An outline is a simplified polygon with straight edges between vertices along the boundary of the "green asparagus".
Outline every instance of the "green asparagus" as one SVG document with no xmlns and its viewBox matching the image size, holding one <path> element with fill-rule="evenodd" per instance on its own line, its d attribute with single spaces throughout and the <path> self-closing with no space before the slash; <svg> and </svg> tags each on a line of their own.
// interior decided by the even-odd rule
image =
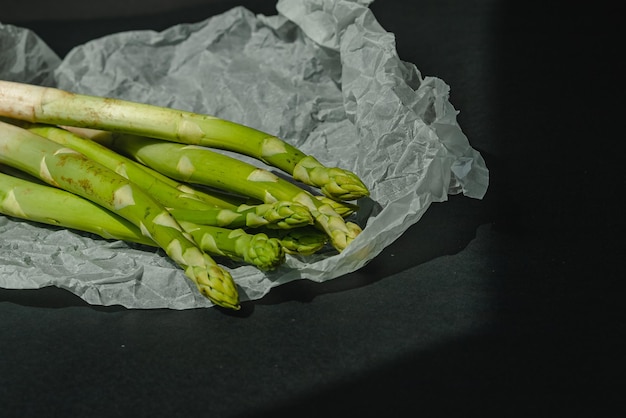
<svg viewBox="0 0 626 418">
<path fill-rule="evenodd" d="M 132 223 L 99 205 L 67 191 L 37 182 L 6 166 L 0 165 L 0 213 L 17 218 L 91 233 L 106 239 L 113 239 L 136 243 L 154 247 L 158 246 L 153 240 L 142 234 L 141 230 Z M 272 270 L 285 261 L 285 252 L 278 238 L 271 238 L 263 233 L 250 234 L 241 229 L 234 230 L 225 228 L 204 226 L 182 221 L 178 223 L 191 235 L 202 250 L 211 255 L 226 257 L 235 261 L 241 261 L 254 265 L 263 270 Z"/>
<path fill-rule="evenodd" d="M 19 177 L 10 167 L 0 166 L 0 212 L 13 217 L 40 223 L 78 230 L 94 234 L 106 239 L 113 239 L 127 241 L 152 246 L 156 246 L 153 240 L 146 236 L 131 222 L 92 202 L 64 190 L 28 180 L 24 177 Z"/>
<path fill-rule="evenodd" d="M 185 182 L 196 183 L 245 195 L 270 203 L 282 200 L 300 203 L 309 209 L 317 226 L 327 233 L 331 243 L 338 251 L 342 251 L 361 232 L 355 228 L 348 228 L 343 218 L 333 210 L 331 206 L 320 201 L 308 192 L 294 184 L 277 176 L 269 171 L 237 159 L 210 150 L 204 147 L 180 144 L 161 140 L 135 136 L 130 140 L 126 137 L 121 142 L 114 139 L 110 145 L 114 149 L 172 178 Z"/>
<path fill-rule="evenodd" d="M 185 195 L 191 195 L 196 199 L 215 206 L 224 208 L 235 209 L 239 206 L 244 205 L 253 205 L 261 203 L 247 196 L 236 195 L 215 189 L 208 190 L 199 190 L 183 182 L 179 182 L 156 171 L 141 164 L 136 164 L 142 169 L 152 176 L 157 178 L 162 182 L 180 191 Z M 120 141 L 119 137 L 124 135 L 116 134 L 99 130 L 71 127 L 65 127 L 66 130 L 70 131 L 83 138 L 90 139 L 101 147 L 107 148 L 106 146 L 111 147 L 114 141 Z M 315 195 L 315 198 L 326 204 L 330 205 L 338 214 L 345 218 L 350 216 L 358 210 L 358 205 L 350 202 L 334 199 L 321 195 Z M 132 140 L 132 137 L 128 136 L 126 140 Z M 128 162 L 135 161 L 127 159 Z M 80 151 L 82 149 L 74 148 Z"/>
<path fill-rule="evenodd" d="M 205 225 L 199 225 L 184 221 L 180 221 L 181 225 L 194 239 L 202 248 L 212 253 L 228 257 L 234 260 L 241 260 L 254 265 L 263 270 L 272 270 L 284 262 L 285 258 L 285 253 L 280 241 L 276 238 L 271 238 L 263 233 L 257 233 L 251 234 L 240 228 L 236 229 L 229 229 Z"/>
<path fill-rule="evenodd" d="M 61 128 L 49 125 L 21 123 L 25 129 L 75 150 L 121 175 L 134 183 L 152 196 L 174 214 L 177 220 L 185 220 L 201 224 L 236 228 L 241 227 L 257 227 L 262 225 L 273 226 L 280 228 L 289 228 L 311 224 L 313 220 L 306 208 L 294 202 L 275 202 L 271 204 L 234 206 L 224 202 L 224 198 L 209 198 L 188 188 L 184 189 L 176 187 L 159 175 L 136 162 L 117 153 L 98 143 Z M 220 204 L 221 208 L 214 205 Z"/>
<path fill-rule="evenodd" d="M 0 162 L 39 178 L 49 184 L 79 195 L 112 211 L 139 227 L 143 235 L 152 239 L 165 251 L 167 255 L 183 269 L 188 277 L 196 284 L 200 292 L 216 304 L 226 308 L 239 309 L 238 293 L 234 282 L 230 274 L 199 248 L 165 208 L 141 189 L 123 177 L 77 152 L 26 130 L 0 121 Z"/>
<path fill-rule="evenodd" d="M 312 224 L 313 222 L 312 216 L 308 209 L 302 205 L 295 202 L 278 201 L 276 202 L 250 206 L 242 204 L 235 209 L 217 208 L 211 208 L 204 210 L 193 210 L 173 208 L 167 209 L 178 221 L 182 220 L 204 225 L 236 228 L 245 227 L 255 228 L 263 226 L 270 228 L 289 229 Z"/>
<path fill-rule="evenodd" d="M 0 115 L 33 122 L 101 129 L 106 131 L 127 133 L 194 145 L 198 145 L 229 150 L 250 156 L 287 172 L 297 180 L 309 185 L 320 188 L 323 193 L 332 198 L 342 200 L 353 200 L 369 195 L 368 189 L 355 173 L 336 167 L 326 167 L 312 156 L 308 155 L 273 135 L 229 121 L 206 115 L 117 99 L 77 94 L 57 89 L 5 81 L 0 81 Z"/>
<path fill-rule="evenodd" d="M 321 250 L 328 242 L 328 236 L 318 229 L 311 227 L 303 227 L 294 229 L 282 230 L 265 230 L 266 235 L 279 240 L 285 252 L 292 255 L 311 255 Z"/>
</svg>

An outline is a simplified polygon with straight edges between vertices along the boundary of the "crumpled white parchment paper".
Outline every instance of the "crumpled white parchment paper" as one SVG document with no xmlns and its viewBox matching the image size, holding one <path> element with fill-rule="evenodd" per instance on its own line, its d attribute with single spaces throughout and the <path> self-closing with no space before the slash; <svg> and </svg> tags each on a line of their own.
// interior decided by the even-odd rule
<svg viewBox="0 0 626 418">
<path fill-rule="evenodd" d="M 460 193 L 472 198 L 483 198 L 488 186 L 488 170 L 480 154 L 471 147 L 456 120 L 457 112 L 448 100 L 449 86 L 437 77 L 423 77 L 414 65 L 402 61 L 395 52 L 394 35 L 383 30 L 368 7 L 372 0 L 279 0 L 275 16 L 255 15 L 241 6 L 198 23 L 177 25 L 162 32 L 136 31 L 114 34 L 76 47 L 62 61 L 36 35 L 26 29 L 0 23 L 0 75 L 2 79 L 54 86 L 74 92 L 121 98 L 209 114 L 239 122 L 276 135 L 317 157 L 324 164 L 344 167 L 357 173 L 371 189 L 371 198 L 358 202 L 363 208 L 357 220 L 365 230 L 342 254 L 327 252 L 304 258 L 288 257 L 286 265 L 273 273 L 262 273 L 253 267 L 226 264 L 240 287 L 242 300 L 259 299 L 275 286 L 297 279 L 329 280 L 360 269 L 420 219 L 431 203 L 445 201 L 448 195 Z M 22 289 L 55 286 L 67 289 L 93 305 L 122 305 L 129 308 L 160 308 L 185 309 L 212 306 L 163 252 L 56 228 L 37 225 L 0 215 L 0 288 Z"/>
</svg>

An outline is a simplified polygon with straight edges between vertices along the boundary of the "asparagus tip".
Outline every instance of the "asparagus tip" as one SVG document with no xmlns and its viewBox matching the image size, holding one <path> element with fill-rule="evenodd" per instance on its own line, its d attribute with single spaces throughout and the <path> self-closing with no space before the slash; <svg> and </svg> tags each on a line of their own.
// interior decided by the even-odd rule
<svg viewBox="0 0 626 418">
<path fill-rule="evenodd" d="M 369 196 L 369 190 L 357 175 L 351 171 L 336 167 L 327 167 L 322 164 L 311 156 L 307 156 L 298 162 L 293 171 L 293 177 L 297 180 L 309 185 L 320 188 L 323 194 L 332 199 L 347 201 Z"/>
<path fill-rule="evenodd" d="M 284 231 L 280 236 L 280 242 L 287 254 L 310 255 L 315 253 L 324 247 L 328 241 L 328 236 L 323 232 L 313 228 L 297 228 Z"/>
<path fill-rule="evenodd" d="M 285 201 L 278 201 L 271 204 L 263 204 L 258 207 L 265 209 L 264 217 L 269 223 L 267 226 L 271 228 L 288 229 L 314 224 L 314 220 L 309 208 L 297 202 Z"/>
<path fill-rule="evenodd" d="M 219 306 L 235 310 L 240 310 L 238 291 L 230 273 L 215 263 L 208 255 L 203 255 L 206 262 L 206 266 L 189 266 L 184 272 L 195 282 L 197 287 L 201 294 Z"/>
<path fill-rule="evenodd" d="M 260 233 L 252 235 L 252 236 L 245 255 L 246 261 L 253 264 L 262 270 L 269 271 L 275 269 L 285 261 L 285 253 L 279 240 L 275 238 L 270 238 L 265 234 Z"/>
</svg>

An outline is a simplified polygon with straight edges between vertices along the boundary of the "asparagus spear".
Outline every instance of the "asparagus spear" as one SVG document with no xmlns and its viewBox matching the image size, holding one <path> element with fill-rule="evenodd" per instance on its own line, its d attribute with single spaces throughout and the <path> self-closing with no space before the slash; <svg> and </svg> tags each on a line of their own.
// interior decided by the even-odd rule
<svg viewBox="0 0 626 418">
<path fill-rule="evenodd" d="M 212 202 L 218 199 L 214 204 L 221 207 L 234 207 L 242 205 L 258 205 L 262 203 L 261 201 L 245 196 L 236 195 L 215 189 L 208 191 L 203 191 L 195 189 L 191 186 L 182 182 L 178 182 L 166 176 L 164 176 L 177 184 L 174 186 L 180 190 L 184 190 L 195 195 L 199 199 L 205 200 L 207 202 Z M 344 218 L 346 218 L 355 213 L 360 208 L 357 204 L 345 201 L 340 201 L 332 199 L 322 195 L 314 195 L 314 197 L 322 203 L 327 204 L 333 208 L 336 212 Z"/>
<path fill-rule="evenodd" d="M 177 181 L 153 169 L 142 164 L 138 164 L 138 166 L 152 176 L 157 178 L 164 183 L 179 190 L 192 195 L 196 198 L 214 206 L 233 209 L 242 204 L 251 204 L 250 198 L 214 189 L 208 190 L 200 190 L 187 183 Z M 65 126 L 62 128 L 84 138 L 89 139 L 108 148 L 112 148 L 112 144 L 115 137 L 124 134 L 119 134 L 111 132 L 88 128 L 83 128 L 71 126 Z M 253 203 L 260 203 L 260 201 L 256 201 Z"/>
<path fill-rule="evenodd" d="M 328 234 L 331 243 L 338 251 L 342 251 L 361 232 L 355 228 L 348 228 L 343 218 L 333 210 L 331 206 L 320 201 L 308 192 L 294 184 L 268 171 L 234 158 L 215 152 L 203 147 L 186 145 L 143 137 L 134 136 L 131 140 L 118 141 L 114 139 L 110 145 L 117 151 L 127 155 L 165 175 L 183 182 L 197 183 L 247 196 L 270 203 L 281 200 L 297 202 L 304 205 L 310 210 L 316 225 Z"/>
<path fill-rule="evenodd" d="M 339 201 L 323 196 L 317 195 L 314 197 L 322 203 L 329 205 L 334 211 L 344 218 L 346 218 L 355 213 L 360 207 L 356 204 L 344 201 Z"/>
<path fill-rule="evenodd" d="M 118 214 L 139 227 L 142 233 L 153 240 L 163 249 L 170 258 L 183 268 L 186 274 L 197 286 L 200 292 L 216 304 L 226 308 L 239 309 L 238 294 L 235 283 L 229 273 L 221 267 L 207 254 L 202 251 L 187 235 L 169 212 L 149 195 L 123 177 L 77 152 L 16 126 L 0 122 L 0 162 L 26 172 L 52 185 L 76 194 L 94 202 Z"/>
<path fill-rule="evenodd" d="M 214 189 L 209 191 L 205 190 L 199 190 L 186 183 L 177 181 L 139 163 L 138 167 L 146 171 L 152 176 L 186 194 L 192 195 L 197 199 L 218 207 L 234 209 L 241 205 L 251 205 L 258 204 L 261 202 L 246 196 L 237 195 Z M 111 132 L 99 130 L 66 126 L 64 129 L 74 133 L 81 137 L 89 139 L 106 147 L 111 147 L 115 139 L 125 135 L 123 134 L 116 134 Z M 326 196 L 318 195 L 314 197 L 324 203 L 328 204 L 339 214 L 345 218 L 355 213 L 358 209 L 358 205 L 350 202 L 340 200 L 332 199 Z M 130 136 L 127 140 L 133 140 Z"/>
<path fill-rule="evenodd" d="M 258 204 L 259 202 L 247 196 L 236 195 L 215 189 L 208 191 L 202 191 L 194 188 L 183 182 L 179 182 L 139 163 L 138 167 L 146 171 L 152 176 L 157 178 L 162 182 L 186 194 L 195 196 L 194 198 L 219 207 L 234 209 L 241 205 L 249 205 Z M 69 127 L 65 127 L 65 129 L 76 134 L 81 137 L 90 139 L 94 142 L 106 147 L 112 147 L 113 143 L 127 140 L 132 141 L 132 136 L 122 139 L 125 135 L 105 131 L 83 128 Z M 334 199 L 321 195 L 315 195 L 315 198 L 326 204 L 330 205 L 338 214 L 345 218 L 355 213 L 358 209 L 358 205 L 350 202 Z"/>
<path fill-rule="evenodd" d="M 139 167 L 147 171 L 153 176 L 179 190 L 207 203 L 224 209 L 241 210 L 246 207 L 252 206 L 263 205 L 262 201 L 257 199 L 253 199 L 248 196 L 238 195 L 213 188 L 209 190 L 200 190 L 187 183 L 178 181 L 162 174 L 156 170 L 139 163 Z M 322 203 L 330 206 L 340 215 L 344 218 L 346 218 L 353 214 L 359 209 L 359 205 L 349 202 L 332 199 L 326 196 L 318 195 L 313 196 Z M 288 219 L 289 229 L 311 221 L 310 219 L 304 219 L 305 215 L 302 211 L 302 206 L 294 202 L 278 201 L 273 205 L 281 207 L 290 206 L 293 211 L 297 213 L 299 217 L 303 217 L 302 223 L 293 221 L 295 219 Z M 102 142 L 109 145 L 107 146 L 112 147 L 113 140 L 110 136 L 109 139 Z M 263 215 L 264 218 L 274 224 L 270 219 L 278 219 L 274 216 Z M 277 211 L 284 211 L 285 209 L 274 208 Z M 100 137 L 97 141 L 103 141 Z M 252 227 L 254 225 L 246 225 Z"/>
<path fill-rule="evenodd" d="M 323 193 L 332 198 L 342 200 L 353 200 L 369 195 L 369 191 L 356 174 L 337 167 L 326 167 L 312 156 L 308 155 L 273 135 L 229 121 L 206 115 L 116 99 L 76 94 L 56 89 L 0 80 L 0 115 L 35 122 L 101 129 L 107 131 L 120 132 L 145 136 L 183 143 L 230 150 L 253 157 L 289 173 L 297 180 L 312 186 L 319 187 Z"/>
<path fill-rule="evenodd" d="M 254 206 L 241 204 L 237 206 L 227 203 L 224 198 L 209 198 L 188 188 L 184 189 L 176 187 L 169 181 L 133 160 L 129 159 L 96 142 L 55 126 L 26 123 L 17 124 L 32 132 L 75 150 L 130 180 L 150 194 L 170 211 L 178 219 L 208 225 L 236 228 L 241 227 L 258 227 L 263 225 L 288 228 L 311 224 L 313 221 L 308 210 L 303 206 L 293 202 L 278 202 Z"/>
<path fill-rule="evenodd" d="M 174 208 L 167 209 L 177 220 L 191 222 L 202 225 L 236 228 L 245 227 L 257 228 L 263 226 L 270 228 L 287 229 L 313 224 L 312 215 L 307 208 L 295 202 L 276 201 L 276 202 L 250 206 L 243 204 L 234 209 L 218 208 L 211 208 L 204 210 L 193 210 Z"/>
<path fill-rule="evenodd" d="M 152 176 L 142 169 L 138 163 L 121 155 L 98 143 L 82 137 L 59 127 L 41 124 L 23 123 L 15 121 L 13 123 L 30 131 L 76 151 L 112 170 L 131 181 L 159 200 L 159 202 L 168 207 L 174 206 L 192 210 L 197 209 L 206 209 L 211 207 L 194 195 L 174 188 Z"/>
<path fill-rule="evenodd" d="M 236 229 L 229 229 L 205 225 L 200 225 L 184 221 L 180 221 L 181 226 L 188 232 L 201 247 L 215 254 L 226 256 L 234 260 L 241 260 L 254 265 L 263 270 L 272 270 L 284 262 L 285 258 L 285 253 L 281 244 L 277 238 L 271 238 L 263 233 L 250 234 L 240 228 Z"/>
<path fill-rule="evenodd" d="M 279 240 L 284 250 L 288 254 L 297 255 L 311 255 L 322 249 L 328 243 L 328 236 L 318 229 L 311 227 L 304 227 L 286 230 L 266 230 L 265 232 L 268 236 Z"/>
<path fill-rule="evenodd" d="M 0 213 L 22 219 L 92 233 L 106 239 L 113 239 L 136 243 L 154 247 L 159 247 L 153 240 L 142 234 L 141 230 L 129 221 L 102 207 L 73 193 L 38 182 L 8 167 L 0 165 Z M 179 222 L 185 231 L 191 235 L 202 250 L 211 255 L 227 257 L 235 261 L 243 261 L 264 270 L 271 270 L 284 262 L 285 254 L 280 242 L 277 238 L 270 238 L 265 233 L 249 234 L 241 229 L 233 230 L 224 228 L 196 225 L 190 222 Z"/>
<path fill-rule="evenodd" d="M 115 239 L 152 246 L 156 246 L 153 240 L 143 234 L 134 224 L 94 203 L 64 190 L 28 180 L 24 177 L 20 178 L 14 171 L 0 164 L 0 213 L 21 219 L 78 230 L 94 234 L 106 239 Z"/>
</svg>

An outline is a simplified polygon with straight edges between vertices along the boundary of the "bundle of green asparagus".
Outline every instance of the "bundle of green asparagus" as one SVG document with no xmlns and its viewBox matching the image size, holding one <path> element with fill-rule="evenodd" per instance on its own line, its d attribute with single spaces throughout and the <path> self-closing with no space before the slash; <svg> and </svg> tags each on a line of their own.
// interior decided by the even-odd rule
<svg viewBox="0 0 626 418">
<path fill-rule="evenodd" d="M 248 127 L 207 115 L 116 99 L 76 94 L 56 89 L 0 80 L 0 213 L 19 218 L 90 232 L 108 239 L 117 239 L 162 248 L 196 285 L 201 293 L 217 305 L 234 309 L 240 308 L 237 287 L 229 272 L 212 258 L 225 257 L 254 265 L 263 270 L 272 270 L 285 261 L 285 254 L 311 255 L 329 244 L 341 253 L 362 230 L 347 218 L 359 208 L 351 201 L 369 195 L 368 189 L 355 173 L 336 167 L 328 167 L 277 137 Z M 220 152 L 216 148 L 252 157 L 283 172 L 284 176 Z"/>
</svg>

